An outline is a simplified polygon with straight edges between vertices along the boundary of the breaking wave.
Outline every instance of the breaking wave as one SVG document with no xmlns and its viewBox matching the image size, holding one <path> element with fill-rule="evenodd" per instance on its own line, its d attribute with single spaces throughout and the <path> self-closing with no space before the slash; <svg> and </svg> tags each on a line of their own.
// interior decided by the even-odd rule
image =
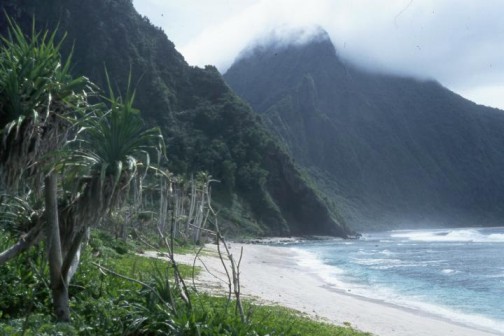
<svg viewBox="0 0 504 336">
<path fill-rule="evenodd" d="M 390 235 L 395 238 L 405 238 L 411 241 L 434 242 L 463 242 L 486 243 L 504 243 L 504 234 L 498 233 L 492 233 L 486 234 L 477 229 L 456 229 L 454 230 L 443 230 L 421 231 L 398 232 Z"/>
</svg>

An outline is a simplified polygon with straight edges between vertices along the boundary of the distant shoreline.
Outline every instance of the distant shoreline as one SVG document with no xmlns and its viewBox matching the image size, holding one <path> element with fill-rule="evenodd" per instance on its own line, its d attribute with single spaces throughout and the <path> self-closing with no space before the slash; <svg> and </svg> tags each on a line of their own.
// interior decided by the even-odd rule
<svg viewBox="0 0 504 336">
<path fill-rule="evenodd" d="M 354 328 L 380 336 L 443 336 L 447 335 L 460 336 L 479 336 L 504 335 L 500 333 L 478 329 L 445 319 L 439 316 L 422 311 L 400 307 L 387 302 L 355 295 L 329 285 L 323 279 L 297 264 L 295 249 L 258 244 L 229 243 L 235 259 L 239 257 L 240 251 L 243 247 L 243 259 L 241 265 L 241 289 L 244 296 L 256 299 L 260 303 L 277 304 L 303 312 L 314 318 L 319 318 L 338 325 L 351 324 Z M 220 261 L 212 251 L 216 250 L 216 245 L 207 245 L 207 252 L 194 264 L 202 267 L 202 260 L 205 264 L 198 280 L 200 288 L 215 293 L 226 293 L 227 286 L 223 281 L 226 277 Z M 180 262 L 193 265 L 194 255 L 179 255 L 175 258 Z"/>
</svg>

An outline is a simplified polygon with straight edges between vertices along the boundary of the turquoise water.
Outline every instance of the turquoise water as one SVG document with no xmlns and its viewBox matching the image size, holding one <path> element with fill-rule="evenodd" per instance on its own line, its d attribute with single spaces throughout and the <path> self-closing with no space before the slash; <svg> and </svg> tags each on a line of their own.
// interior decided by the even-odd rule
<svg viewBox="0 0 504 336">
<path fill-rule="evenodd" d="M 299 253 L 299 263 L 325 280 L 330 286 L 355 294 L 434 314 L 461 323 L 504 333 L 504 228 L 394 231 L 364 235 L 362 239 L 349 241 L 337 240 L 298 243 L 295 247 Z"/>
</svg>

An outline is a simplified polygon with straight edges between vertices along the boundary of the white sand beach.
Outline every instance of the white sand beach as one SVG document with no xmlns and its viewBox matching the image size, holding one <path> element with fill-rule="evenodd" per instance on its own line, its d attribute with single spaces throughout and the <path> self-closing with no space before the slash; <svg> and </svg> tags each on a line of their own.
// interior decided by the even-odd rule
<svg viewBox="0 0 504 336">
<path fill-rule="evenodd" d="M 237 260 L 243 247 L 243 256 L 240 269 L 241 290 L 243 295 L 255 298 L 261 302 L 276 304 L 295 309 L 334 324 L 350 323 L 354 328 L 381 336 L 484 336 L 504 334 L 475 329 L 423 312 L 405 308 L 378 301 L 365 298 L 350 294 L 343 288 L 335 288 L 297 264 L 296 253 L 294 249 L 261 245 L 230 243 L 231 251 Z M 206 252 L 195 264 L 204 268 L 198 279 L 200 287 L 225 293 L 227 288 L 226 277 L 220 260 L 212 253 Z M 182 263 L 192 264 L 195 256 L 185 255 L 178 255 L 177 260 Z M 216 245 L 208 245 L 208 249 L 216 251 Z"/>
</svg>

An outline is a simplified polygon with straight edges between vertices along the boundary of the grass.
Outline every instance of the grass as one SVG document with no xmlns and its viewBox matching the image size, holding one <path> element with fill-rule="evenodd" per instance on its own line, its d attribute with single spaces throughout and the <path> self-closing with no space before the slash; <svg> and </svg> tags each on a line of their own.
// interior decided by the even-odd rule
<svg viewBox="0 0 504 336">
<path fill-rule="evenodd" d="M 245 333 L 242 335 L 281 335 L 304 336 L 370 336 L 371 334 L 358 331 L 349 326 L 338 326 L 321 321 L 315 320 L 295 310 L 280 306 L 262 305 L 248 300 L 244 302 L 244 308 L 248 316 L 248 322 L 247 326 L 251 329 L 244 329 L 249 332 L 253 330 L 256 334 L 251 333 Z M 199 298 L 201 304 L 206 305 L 206 312 L 211 306 L 214 311 L 221 312 L 222 322 L 226 321 L 230 324 L 240 324 L 238 317 L 234 313 L 234 300 L 227 306 L 227 298 L 204 295 Z"/>
<path fill-rule="evenodd" d="M 360 332 L 348 327 L 337 326 L 314 320 L 298 312 L 283 307 L 259 305 L 251 301 L 243 302 L 248 321 L 243 322 L 235 311 L 235 302 L 222 297 L 211 296 L 203 293 L 190 292 L 191 307 L 184 303 L 173 282 L 173 270 L 169 261 L 153 258 L 146 258 L 136 254 L 132 244 L 126 244 L 127 249 L 116 252 L 118 242 L 103 234 L 95 235 L 90 247 L 84 251 L 80 267 L 70 286 L 72 319 L 72 324 L 56 324 L 51 321 L 51 313 L 49 288 L 43 284 L 46 271 L 40 258 L 43 248 L 24 255 L 7 265 L 0 265 L 0 282 L 16 285 L 0 293 L 0 323 L 0 335 L 202 335 L 230 335 L 237 336 L 276 335 L 323 336 L 327 335 L 352 336 L 365 336 L 370 334 Z M 181 273 L 188 279 L 192 273 L 192 266 L 179 265 Z M 4 312 L 15 296 L 17 311 L 10 310 L 8 316 Z M 175 306 L 169 304 L 171 294 Z M 107 269 L 101 271 L 97 264 Z M 18 277 L 21 281 L 13 283 Z"/>
<path fill-rule="evenodd" d="M 349 324 L 344 327 L 320 321 L 315 320 L 297 311 L 287 308 L 279 306 L 267 306 L 262 305 L 258 306 L 254 306 L 254 319 L 262 320 L 273 328 L 284 325 L 289 325 L 289 330 L 288 335 L 311 336 L 370 336 L 371 334 L 358 331 L 352 328 Z"/>
</svg>

